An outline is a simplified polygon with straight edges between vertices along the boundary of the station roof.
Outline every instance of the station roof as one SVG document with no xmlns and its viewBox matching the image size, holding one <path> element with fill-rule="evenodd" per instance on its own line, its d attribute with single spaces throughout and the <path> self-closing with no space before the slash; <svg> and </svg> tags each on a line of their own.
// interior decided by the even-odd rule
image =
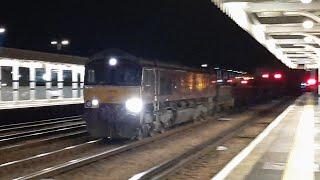
<svg viewBox="0 0 320 180">
<path fill-rule="evenodd" d="M 252 35 L 255 39 L 263 45 L 280 60 L 290 68 L 299 68 L 303 69 L 316 68 L 320 66 L 319 60 L 320 56 L 320 0 L 240 0 L 211 0 L 217 6 L 231 18 L 242 28 Z"/>
<path fill-rule="evenodd" d="M 0 47 L 0 58 L 8 58 L 26 60 L 31 60 L 49 62 L 58 63 L 75 64 L 80 65 L 84 65 L 88 60 L 88 58 L 76 56 L 65 55 L 49 53 L 35 51 L 27 50 L 16 49 L 12 48 L 8 48 Z"/>
</svg>

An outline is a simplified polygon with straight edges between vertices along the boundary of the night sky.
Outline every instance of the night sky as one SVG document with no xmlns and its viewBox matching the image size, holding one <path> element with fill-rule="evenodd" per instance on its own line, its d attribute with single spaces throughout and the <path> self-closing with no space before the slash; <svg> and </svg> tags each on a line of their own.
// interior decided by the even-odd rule
<svg viewBox="0 0 320 180">
<path fill-rule="evenodd" d="M 180 62 L 189 65 L 198 65 L 202 63 L 238 70 L 248 70 L 266 65 L 280 65 L 276 58 L 245 32 L 208 0 L 163 0 L 159 1 L 147 0 L 113 0 L 88 0 L 84 1 L 78 0 L 31 1 L 11 0 L 2 3 L 0 9 L 0 24 L 4 24 L 7 29 L 5 36 L 0 38 L 0 45 L 7 47 L 53 52 L 58 52 L 50 45 L 50 41 L 56 38 L 67 38 L 71 41 L 71 45 L 60 53 L 86 56 L 90 56 L 99 51 L 110 48 L 117 48 L 122 49 L 140 57 Z"/>
</svg>

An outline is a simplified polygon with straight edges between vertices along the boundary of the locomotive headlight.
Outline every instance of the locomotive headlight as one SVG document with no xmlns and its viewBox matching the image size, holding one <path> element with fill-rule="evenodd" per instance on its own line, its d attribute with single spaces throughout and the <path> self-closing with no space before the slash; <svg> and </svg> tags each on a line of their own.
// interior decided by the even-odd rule
<svg viewBox="0 0 320 180">
<path fill-rule="evenodd" d="M 99 100 L 97 99 L 93 99 L 91 102 L 92 106 L 95 107 L 99 106 Z"/>
<path fill-rule="evenodd" d="M 130 98 L 132 99 L 128 99 L 125 104 L 127 110 L 131 111 L 132 112 L 137 113 L 141 112 L 141 111 L 143 107 L 143 103 L 141 99 L 137 98 Z"/>
<path fill-rule="evenodd" d="M 110 66 L 114 66 L 117 65 L 118 61 L 116 58 L 110 58 L 109 60 L 109 64 Z"/>
</svg>

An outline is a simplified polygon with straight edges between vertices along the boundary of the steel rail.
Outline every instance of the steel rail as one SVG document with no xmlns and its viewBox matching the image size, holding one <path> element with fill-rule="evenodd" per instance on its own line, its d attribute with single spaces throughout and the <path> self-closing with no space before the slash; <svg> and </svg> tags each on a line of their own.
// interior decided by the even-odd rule
<svg viewBox="0 0 320 180">
<path fill-rule="evenodd" d="M 0 144 L 1 146 L 4 145 L 11 143 L 16 142 L 20 140 L 24 140 L 28 138 L 39 137 L 47 135 L 49 135 L 61 132 L 68 131 L 74 131 L 78 129 L 83 129 L 87 126 L 84 124 L 80 124 L 80 125 L 65 127 L 60 129 L 56 129 L 44 132 L 40 132 L 32 134 L 24 135 L 23 136 L 11 137 L 6 139 L 2 139 L 0 140 Z"/>
<path fill-rule="evenodd" d="M 12 124 L 2 125 L 1 124 L 0 129 L 10 128 L 16 126 L 23 126 L 33 124 L 41 123 L 45 122 L 49 122 L 63 120 L 70 119 L 81 118 L 81 116 L 68 116 L 70 117 L 66 117 L 56 118 L 43 120 L 28 122 L 22 123 Z"/>
<path fill-rule="evenodd" d="M 17 131 L 26 129 L 31 128 L 35 128 L 40 127 L 38 128 L 45 126 L 58 124 L 63 123 L 71 122 L 82 121 L 82 118 L 77 118 L 73 119 L 61 120 L 58 121 L 48 122 L 36 124 L 22 126 L 12 127 L 4 129 L 0 129 L 0 133 L 8 132 L 13 131 Z"/>
<path fill-rule="evenodd" d="M 86 124 L 84 123 L 86 122 L 82 122 L 80 123 L 71 124 L 67 125 L 63 125 L 57 126 L 46 128 L 41 129 L 33 130 L 22 132 L 11 134 L 4 135 L 0 136 L 0 142 L 3 139 L 7 139 L 16 137 L 28 135 L 32 134 L 36 134 L 49 131 L 52 130 L 53 130 L 69 127 L 80 125 Z"/>
<path fill-rule="evenodd" d="M 165 138 L 197 127 L 203 125 L 213 122 L 209 120 L 205 120 L 207 121 L 199 121 L 193 124 L 190 124 L 171 130 L 153 137 L 151 137 L 138 141 L 129 144 L 113 149 L 102 152 L 97 154 L 76 159 L 54 166 L 23 176 L 15 178 L 15 180 L 38 179 L 46 178 L 54 176 L 68 171 L 97 161 L 103 159 L 114 156 L 119 154 L 133 149 L 139 147 L 149 144 L 153 142 L 161 140 Z M 260 113 L 263 111 L 268 111 L 268 109 L 266 110 L 258 110 L 258 113 L 255 113 L 254 117 L 255 117 Z M 251 120 L 246 120 L 246 122 L 250 121 Z M 274 103 L 277 104 L 279 103 Z"/>
<path fill-rule="evenodd" d="M 0 170 L 1 172 L 1 168 L 9 168 L 13 166 L 22 166 L 30 161 L 32 161 L 43 158 L 56 155 L 60 153 L 77 149 L 83 148 L 102 141 L 102 139 L 96 139 L 98 140 L 94 140 L 88 141 L 84 143 L 79 144 L 66 147 L 54 151 L 48 152 L 43 153 L 39 154 L 26 158 L 18 160 L 8 162 L 1 164 L 0 165 Z"/>
<path fill-rule="evenodd" d="M 15 180 L 34 179 L 38 179 L 50 177 L 82 166 L 96 161 L 122 153 L 135 148 L 140 147 L 165 138 L 182 132 L 199 126 L 211 122 L 209 121 L 200 121 L 198 122 L 193 124 L 189 124 L 166 132 L 153 137 L 151 137 L 138 141 L 113 149 L 109 150 L 93 155 L 80 158 L 55 166 L 48 168 L 23 176 L 14 179 L 17 179 Z"/>
<path fill-rule="evenodd" d="M 216 146 L 232 138 L 237 134 L 242 131 L 246 128 L 253 124 L 258 123 L 256 122 L 260 119 L 256 118 L 265 114 L 273 112 L 277 108 L 284 104 L 286 102 L 279 102 L 270 109 L 262 110 L 256 115 L 232 128 L 226 130 L 222 132 L 218 135 L 195 147 L 189 150 L 184 153 L 170 159 L 162 163 L 143 172 L 137 174 L 133 176 L 130 180 L 138 180 L 161 179 L 166 179 L 170 174 L 178 169 L 183 166 L 187 164 L 194 159 L 200 156 L 202 151 L 209 147 Z"/>
<path fill-rule="evenodd" d="M 63 140 L 68 138 L 80 136 L 84 135 L 88 135 L 86 130 L 82 130 L 78 131 L 61 135 L 56 136 L 44 139 L 37 140 L 25 143 L 12 145 L 7 146 L 3 147 L 0 147 L 0 152 L 2 153 L 8 151 L 13 151 L 17 149 L 26 148 L 39 145 L 42 143 L 46 143 Z"/>
</svg>

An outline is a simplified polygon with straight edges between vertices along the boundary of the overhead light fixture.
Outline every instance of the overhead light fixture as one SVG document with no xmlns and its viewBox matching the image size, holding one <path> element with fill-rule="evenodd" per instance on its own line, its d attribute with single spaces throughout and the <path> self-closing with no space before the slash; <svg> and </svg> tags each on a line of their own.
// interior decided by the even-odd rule
<svg viewBox="0 0 320 180">
<path fill-rule="evenodd" d="M 304 37 L 304 41 L 308 43 L 309 43 L 313 42 L 313 38 L 309 36 L 305 36 L 307 37 Z"/>
<path fill-rule="evenodd" d="M 311 0 L 300 0 L 302 3 L 307 4 L 311 3 L 313 1 Z"/>
<path fill-rule="evenodd" d="M 313 28 L 314 24 L 314 22 L 310 20 L 305 20 L 302 25 L 305 29 L 309 29 Z"/>
<path fill-rule="evenodd" d="M 5 33 L 6 29 L 4 27 L 0 27 L 0 34 Z"/>
</svg>

